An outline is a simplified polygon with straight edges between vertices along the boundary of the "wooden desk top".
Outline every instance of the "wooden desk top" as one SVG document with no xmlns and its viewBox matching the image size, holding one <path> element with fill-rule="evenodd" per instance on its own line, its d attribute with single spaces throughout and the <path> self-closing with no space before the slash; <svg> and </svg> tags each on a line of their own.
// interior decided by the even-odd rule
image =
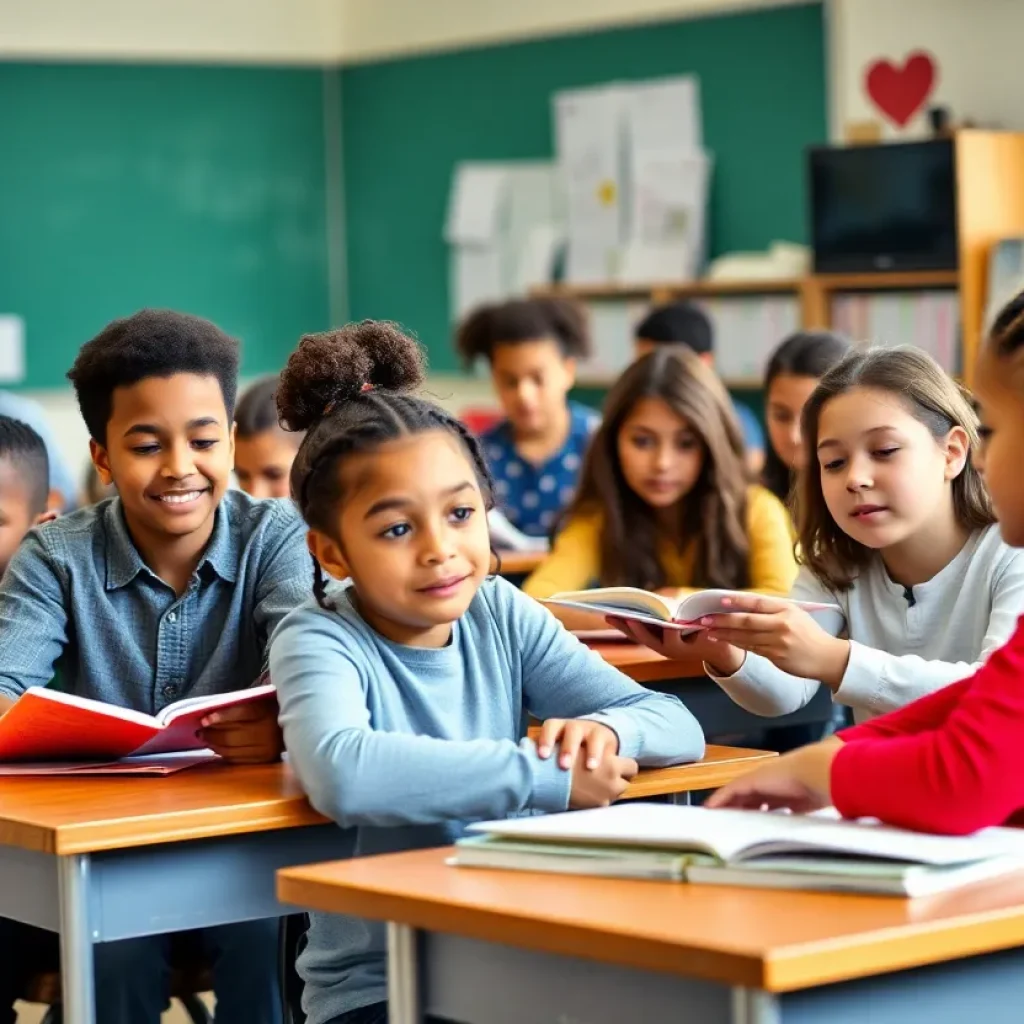
<svg viewBox="0 0 1024 1024">
<path fill-rule="evenodd" d="M 201 765 L 167 777 L 5 777 L 0 784 L 0 844 L 48 853 L 65 855 L 321 824 L 329 821 L 311 807 L 288 765 L 279 764 L 255 766 Z M 704 760 L 695 764 L 641 771 L 627 792 L 627 798 L 713 788 L 737 777 L 772 755 L 768 752 L 710 746 Z"/>
<path fill-rule="evenodd" d="M 6 777 L 0 783 L 0 844 L 64 855 L 319 824 L 326 820 L 310 807 L 296 779 L 284 764 L 254 766 L 201 765 L 167 777 Z"/>
<path fill-rule="evenodd" d="M 631 643 L 610 642 L 587 645 L 603 657 L 605 661 L 619 669 L 635 681 L 640 683 L 672 679 L 695 678 L 706 678 L 702 660 L 698 658 L 687 660 L 670 660 L 644 646 Z"/>
<path fill-rule="evenodd" d="M 747 889 L 450 867 L 443 863 L 451 849 L 434 849 L 288 869 L 278 873 L 278 897 L 285 902 L 323 911 L 346 913 L 535 950 L 779 992 L 784 992 L 1024 945 L 1024 872 L 946 894 L 912 901 L 894 898 Z"/>
<path fill-rule="evenodd" d="M 530 573 L 539 566 L 546 556 L 546 552 L 536 551 L 516 551 L 507 550 L 500 551 L 501 567 L 500 574 L 504 576 L 513 575 L 525 575 Z"/>
</svg>

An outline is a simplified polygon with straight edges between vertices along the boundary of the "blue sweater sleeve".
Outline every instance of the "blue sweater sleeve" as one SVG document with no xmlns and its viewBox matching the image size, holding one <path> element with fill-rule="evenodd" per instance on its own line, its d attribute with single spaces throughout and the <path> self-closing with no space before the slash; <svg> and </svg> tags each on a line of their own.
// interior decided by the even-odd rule
<svg viewBox="0 0 1024 1024">
<path fill-rule="evenodd" d="M 529 809 L 564 810 L 568 803 L 570 777 L 553 759 L 541 761 L 531 743 L 489 739 L 458 741 L 372 729 L 364 689 L 368 652 L 352 628 L 333 615 L 305 605 L 288 615 L 272 639 L 269 670 L 278 693 L 281 725 L 289 758 L 313 806 L 343 826 L 429 824 L 456 819 L 496 819 Z"/>
<path fill-rule="evenodd" d="M 701 727 L 685 706 L 674 696 L 653 692 L 635 683 L 567 631 L 548 610 L 507 583 L 497 591 L 508 605 L 511 631 L 522 654 L 523 688 L 527 709 L 535 718 L 587 718 L 608 725 L 619 737 L 619 754 L 646 766 L 662 766 L 699 760 L 704 754 L 705 743 Z"/>
</svg>

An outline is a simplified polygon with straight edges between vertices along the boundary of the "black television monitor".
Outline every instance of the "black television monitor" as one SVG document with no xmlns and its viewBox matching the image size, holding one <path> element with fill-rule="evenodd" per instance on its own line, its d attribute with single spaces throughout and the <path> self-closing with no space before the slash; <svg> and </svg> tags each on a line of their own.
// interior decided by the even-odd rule
<svg viewBox="0 0 1024 1024">
<path fill-rule="evenodd" d="M 843 147 L 820 147 L 809 150 L 809 185 L 814 266 L 817 273 L 853 273 L 910 270 L 956 269 L 958 264 L 954 142 L 950 138 L 917 142 Z"/>
</svg>

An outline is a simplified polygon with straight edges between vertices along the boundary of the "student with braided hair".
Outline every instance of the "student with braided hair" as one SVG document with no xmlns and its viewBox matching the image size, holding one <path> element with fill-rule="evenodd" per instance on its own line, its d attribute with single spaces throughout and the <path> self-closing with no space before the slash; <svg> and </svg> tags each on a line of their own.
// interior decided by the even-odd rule
<svg viewBox="0 0 1024 1024">
<path fill-rule="evenodd" d="M 314 596 L 287 616 L 271 640 L 270 671 L 279 692 L 282 726 L 290 761 L 315 807 L 351 832 L 353 856 L 446 844 L 459 837 L 470 821 L 607 804 L 622 794 L 639 763 L 662 765 L 698 759 L 704 750 L 700 727 L 677 699 L 642 689 L 585 647 L 539 605 L 491 572 L 492 560 L 486 516 L 492 502 L 490 477 L 479 444 L 456 418 L 412 393 L 424 375 L 419 347 L 392 324 L 366 322 L 303 338 L 282 375 L 277 399 L 283 425 L 306 433 L 291 471 L 292 492 L 307 523 L 315 576 Z M 387 1020 L 384 926 L 350 917 L 313 913 L 307 946 L 299 960 L 309 1024 L 374 1024 Z M 524 738 L 529 715 L 545 721 L 537 743 Z"/>
</svg>

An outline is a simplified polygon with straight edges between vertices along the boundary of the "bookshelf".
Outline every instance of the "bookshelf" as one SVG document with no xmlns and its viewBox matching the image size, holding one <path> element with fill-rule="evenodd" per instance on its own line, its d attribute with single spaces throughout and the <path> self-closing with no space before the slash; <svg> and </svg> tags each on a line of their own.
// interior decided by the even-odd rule
<svg viewBox="0 0 1024 1024">
<path fill-rule="evenodd" d="M 850 274 L 811 274 L 803 277 L 777 280 L 667 282 L 581 286 L 558 285 L 538 290 L 535 294 L 562 296 L 589 303 L 608 301 L 643 301 L 654 305 L 682 299 L 724 299 L 732 297 L 791 296 L 797 301 L 800 327 L 807 330 L 831 328 L 833 321 L 833 303 L 838 295 L 904 291 L 956 291 L 959 301 L 959 335 L 964 380 L 970 385 L 983 331 L 987 294 L 987 269 L 990 250 L 999 239 L 1024 235 L 1024 133 L 963 130 L 955 133 L 958 249 L 958 269 L 914 272 L 904 271 Z M 726 384 L 735 389 L 760 387 L 759 380 L 727 377 Z M 598 387 L 611 381 L 588 378 L 585 384 Z"/>
</svg>

